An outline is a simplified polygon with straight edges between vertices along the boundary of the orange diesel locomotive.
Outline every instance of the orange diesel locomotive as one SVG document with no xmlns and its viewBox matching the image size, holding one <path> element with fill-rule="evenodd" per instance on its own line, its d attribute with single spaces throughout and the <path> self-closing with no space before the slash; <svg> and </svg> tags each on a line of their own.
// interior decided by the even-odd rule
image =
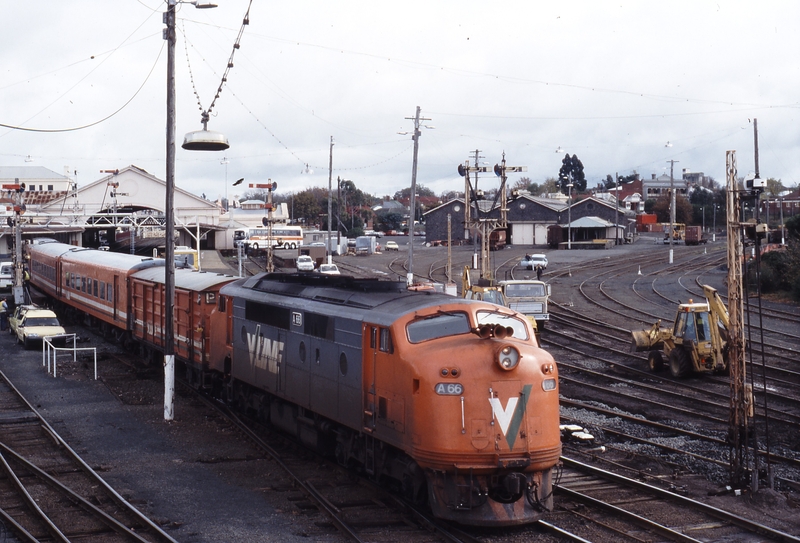
<svg viewBox="0 0 800 543">
<path fill-rule="evenodd" d="M 220 292 L 233 303 L 233 364 L 227 394 L 238 404 L 317 449 L 335 456 L 342 465 L 357 465 L 377 481 L 394 482 L 410 500 L 429 503 L 435 516 L 473 525 L 498 526 L 533 522 L 552 507 L 552 471 L 561 456 L 557 371 L 553 358 L 538 346 L 527 317 L 503 307 L 430 292 L 411 292 L 400 282 L 360 280 L 344 276 L 302 276 L 298 274 L 265 274 L 226 285 Z"/>
</svg>

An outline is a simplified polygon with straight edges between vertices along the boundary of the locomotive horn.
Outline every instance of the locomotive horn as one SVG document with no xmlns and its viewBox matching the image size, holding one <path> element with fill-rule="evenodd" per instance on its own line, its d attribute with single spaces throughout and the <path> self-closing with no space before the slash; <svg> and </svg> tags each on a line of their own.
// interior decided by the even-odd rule
<svg viewBox="0 0 800 543">
<path fill-rule="evenodd" d="M 488 339 L 492 335 L 493 329 L 491 325 L 484 324 L 476 329 L 477 335 L 482 339 Z"/>
<path fill-rule="evenodd" d="M 504 339 L 508 335 L 506 327 L 500 324 L 496 324 L 493 329 L 493 336 L 499 339 Z"/>
</svg>

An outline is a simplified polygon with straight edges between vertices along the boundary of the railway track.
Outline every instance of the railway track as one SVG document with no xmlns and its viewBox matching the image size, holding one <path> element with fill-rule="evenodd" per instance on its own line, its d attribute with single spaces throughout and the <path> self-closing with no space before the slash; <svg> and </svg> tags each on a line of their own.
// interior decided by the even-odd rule
<svg viewBox="0 0 800 543">
<path fill-rule="evenodd" d="M 549 521 L 555 525 L 563 524 L 578 536 L 584 533 L 593 540 L 603 533 L 612 540 L 663 541 L 693 542 L 706 541 L 752 541 L 799 542 L 800 538 L 753 521 L 744 516 L 732 513 L 649 483 L 620 475 L 568 457 L 562 457 L 564 469 L 555 492 L 558 497 L 559 509 L 570 514 Z"/>
<path fill-rule="evenodd" d="M 40 415 L 0 371 L 0 468 L 0 514 L 6 527 L 12 531 L 20 541 L 62 541 L 89 540 L 95 542 L 176 542 L 168 534 L 129 503 L 103 480 L 91 467 L 84 462 Z"/>
<path fill-rule="evenodd" d="M 428 513 L 402 500 L 395 494 L 360 476 L 310 452 L 292 438 L 269 430 L 252 418 L 244 418 L 224 405 L 208 397 L 184 383 L 184 389 L 227 420 L 247 439 L 266 455 L 283 472 L 283 478 L 274 482 L 273 489 L 285 493 L 292 506 L 307 516 L 314 511 L 325 517 L 314 522 L 321 528 L 329 527 L 351 542 L 361 542 L 384 538 L 392 539 L 391 534 L 401 534 L 405 543 L 429 542 L 433 533 L 437 541 L 456 543 L 473 540 L 456 534 L 453 528 L 435 519 Z"/>
</svg>

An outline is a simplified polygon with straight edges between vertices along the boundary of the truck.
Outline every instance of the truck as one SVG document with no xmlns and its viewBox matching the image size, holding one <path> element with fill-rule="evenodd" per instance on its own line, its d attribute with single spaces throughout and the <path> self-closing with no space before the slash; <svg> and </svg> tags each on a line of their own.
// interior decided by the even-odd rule
<svg viewBox="0 0 800 543">
<path fill-rule="evenodd" d="M 377 244 L 376 237 L 366 235 L 357 237 L 355 241 L 355 254 L 358 256 L 366 256 L 371 255 L 375 253 Z"/>
<path fill-rule="evenodd" d="M 504 295 L 508 307 L 523 314 L 535 320 L 538 329 L 543 329 L 545 324 L 549 319 L 548 303 L 551 292 L 551 285 L 539 280 L 505 280 L 498 283 Z"/>
<path fill-rule="evenodd" d="M 473 284 L 470 277 L 470 271 L 469 266 L 465 266 L 462 275 L 462 296 L 466 299 L 479 300 L 511 308 L 500 284 L 494 286 L 491 281 L 484 279 L 479 279 L 477 284 Z M 539 334 L 539 329 L 538 322 L 534 316 L 530 315 L 526 315 L 532 326 L 535 334 Z"/>
<path fill-rule="evenodd" d="M 635 352 L 648 352 L 648 366 L 653 373 L 662 370 L 667 360 L 672 377 L 680 378 L 693 373 L 711 373 L 728 374 L 727 344 L 729 336 L 729 314 L 716 289 L 706 285 L 701 285 L 707 302 L 697 304 L 690 299 L 688 303 L 678 305 L 677 312 L 673 325 L 669 328 L 661 327 L 660 319 L 649 330 L 633 330 L 631 350 Z"/>
<path fill-rule="evenodd" d="M 705 244 L 707 241 L 703 235 L 702 231 L 702 227 L 698 226 L 686 226 L 685 231 L 684 237 L 685 245 L 694 245 Z"/>
</svg>

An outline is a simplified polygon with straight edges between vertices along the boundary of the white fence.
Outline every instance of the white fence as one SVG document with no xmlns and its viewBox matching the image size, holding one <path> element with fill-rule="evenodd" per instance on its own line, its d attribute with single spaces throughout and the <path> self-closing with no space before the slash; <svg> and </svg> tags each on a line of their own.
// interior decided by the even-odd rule
<svg viewBox="0 0 800 543">
<path fill-rule="evenodd" d="M 43 359 L 43 366 L 47 366 L 48 373 L 51 373 L 51 359 L 52 361 L 52 373 L 53 377 L 57 377 L 57 359 L 60 353 L 72 354 L 72 361 L 76 363 L 78 351 L 92 351 L 94 362 L 94 380 L 97 380 L 97 359 L 96 348 L 76 348 L 77 339 L 75 333 L 55 336 L 48 336 L 43 338 L 43 347 L 42 351 Z M 64 340 L 64 347 L 56 347 L 52 341 L 53 339 Z M 72 347 L 65 347 L 71 338 L 72 342 Z"/>
</svg>

